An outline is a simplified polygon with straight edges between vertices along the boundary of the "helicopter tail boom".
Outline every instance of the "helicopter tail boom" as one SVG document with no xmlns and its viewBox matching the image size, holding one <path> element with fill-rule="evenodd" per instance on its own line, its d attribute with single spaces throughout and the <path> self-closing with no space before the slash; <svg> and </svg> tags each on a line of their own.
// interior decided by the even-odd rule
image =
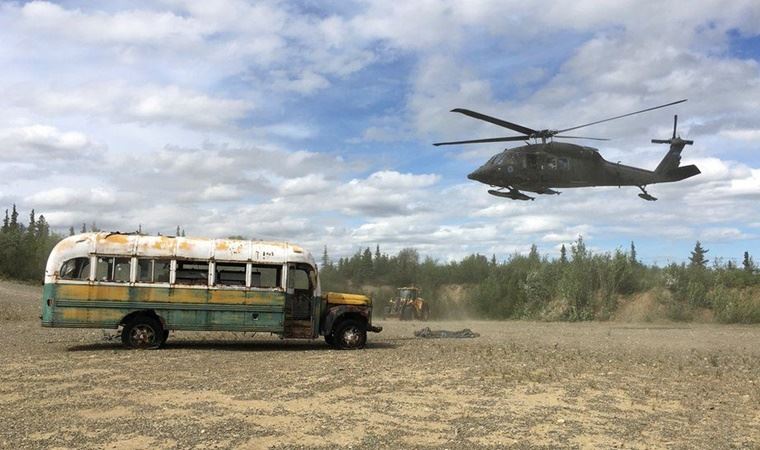
<svg viewBox="0 0 760 450">
<path fill-rule="evenodd" d="M 680 181 L 687 178 L 700 174 L 701 172 L 696 165 L 687 165 L 689 166 L 684 166 L 673 169 L 664 174 L 665 181 L 671 182 Z"/>
</svg>

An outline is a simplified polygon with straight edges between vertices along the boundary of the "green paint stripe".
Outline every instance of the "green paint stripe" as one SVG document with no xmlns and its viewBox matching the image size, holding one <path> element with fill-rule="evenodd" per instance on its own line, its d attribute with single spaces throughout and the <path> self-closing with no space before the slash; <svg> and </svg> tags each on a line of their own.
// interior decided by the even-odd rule
<svg viewBox="0 0 760 450">
<path fill-rule="evenodd" d="M 55 307 L 94 308 L 101 308 L 138 310 L 142 309 L 167 310 L 217 311 L 241 312 L 283 313 L 283 305 L 257 305 L 253 304 L 249 305 L 229 304 L 197 303 L 177 303 L 155 302 L 136 302 L 114 301 L 87 301 L 68 299 L 55 299 Z"/>
</svg>

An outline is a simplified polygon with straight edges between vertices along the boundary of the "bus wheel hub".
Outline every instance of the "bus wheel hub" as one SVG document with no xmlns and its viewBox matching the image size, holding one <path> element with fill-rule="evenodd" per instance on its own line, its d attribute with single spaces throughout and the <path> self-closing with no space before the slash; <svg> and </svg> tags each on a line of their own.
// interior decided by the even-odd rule
<svg viewBox="0 0 760 450">
<path fill-rule="evenodd" d="M 138 326 L 133 329 L 132 334 L 132 339 L 134 343 L 143 345 L 151 343 L 153 340 L 154 332 L 150 327 L 146 326 Z"/>
</svg>

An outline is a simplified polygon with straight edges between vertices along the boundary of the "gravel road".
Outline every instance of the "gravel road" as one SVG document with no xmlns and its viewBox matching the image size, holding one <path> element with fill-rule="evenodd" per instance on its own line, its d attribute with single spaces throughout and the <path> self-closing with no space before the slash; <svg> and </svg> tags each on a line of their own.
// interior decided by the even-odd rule
<svg viewBox="0 0 760 450">
<path fill-rule="evenodd" d="M 283 341 L 269 335 L 173 332 L 165 349 L 153 351 L 125 351 L 117 340 L 107 340 L 102 330 L 43 329 L 38 323 L 40 287 L 0 282 L 0 448 L 402 448 L 760 448 L 760 327 L 693 324 L 564 323 L 462 321 L 419 323 L 381 322 L 384 332 L 371 335 L 367 349 L 358 351 L 333 351 L 322 341 Z M 413 331 L 423 326 L 451 330 L 469 328 L 482 335 L 473 339 L 414 339 Z"/>
</svg>

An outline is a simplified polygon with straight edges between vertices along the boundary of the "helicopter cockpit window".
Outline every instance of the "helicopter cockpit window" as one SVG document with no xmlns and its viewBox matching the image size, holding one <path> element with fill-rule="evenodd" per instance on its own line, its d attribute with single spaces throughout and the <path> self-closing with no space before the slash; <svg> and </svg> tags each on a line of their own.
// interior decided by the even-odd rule
<svg viewBox="0 0 760 450">
<path fill-rule="evenodd" d="M 495 164 L 496 159 L 501 155 L 494 155 L 494 156 L 490 158 L 486 164 L 489 165 Z"/>
<path fill-rule="evenodd" d="M 560 170 L 568 170 L 569 168 L 569 160 L 566 158 L 559 158 L 558 161 L 558 166 Z"/>
</svg>

